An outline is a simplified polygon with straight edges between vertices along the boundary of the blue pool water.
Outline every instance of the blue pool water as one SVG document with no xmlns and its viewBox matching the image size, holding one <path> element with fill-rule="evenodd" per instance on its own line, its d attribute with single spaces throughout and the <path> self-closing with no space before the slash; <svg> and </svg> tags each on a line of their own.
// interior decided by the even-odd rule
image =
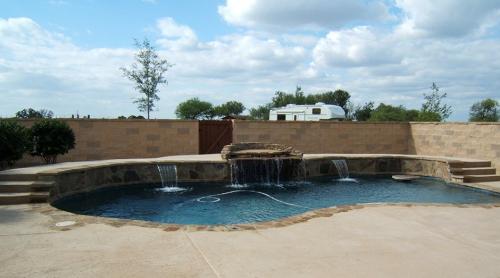
<svg viewBox="0 0 500 278">
<path fill-rule="evenodd" d="M 440 180 L 431 178 L 423 178 L 410 182 L 397 182 L 388 177 L 356 177 L 357 182 L 341 181 L 331 177 L 322 177 L 299 183 L 289 182 L 279 187 L 275 185 L 252 185 L 240 188 L 234 188 L 229 185 L 212 183 L 180 184 L 179 186 L 189 189 L 184 191 L 166 192 L 152 185 L 122 187 L 106 189 L 64 198 L 54 203 L 57 208 L 80 214 L 181 224 L 233 224 L 266 221 L 273 220 L 305 212 L 309 210 L 334 206 L 354 204 L 383 202 L 442 203 L 464 204 L 479 203 L 500 203 L 500 195 L 446 183 Z"/>
</svg>

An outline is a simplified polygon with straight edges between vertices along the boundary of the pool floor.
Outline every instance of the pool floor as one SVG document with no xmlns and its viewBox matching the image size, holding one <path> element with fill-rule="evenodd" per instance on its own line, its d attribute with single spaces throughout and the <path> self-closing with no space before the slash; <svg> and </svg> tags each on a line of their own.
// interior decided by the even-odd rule
<svg viewBox="0 0 500 278">
<path fill-rule="evenodd" d="M 433 178 L 423 178 L 410 182 L 395 181 L 388 177 L 361 176 L 351 180 L 340 180 L 333 177 L 326 177 L 310 179 L 306 182 L 289 182 L 278 185 L 251 184 L 246 186 L 235 186 L 225 183 L 199 183 L 193 184 L 185 183 L 178 186 L 187 189 L 182 191 L 165 190 L 157 185 L 127 186 L 110 188 L 72 196 L 56 201 L 53 205 L 60 209 L 80 214 L 109 217 L 152 221 L 166 223 L 215 225 L 220 224 L 238 224 L 274 220 L 298 214 L 315 209 L 335 206 L 368 203 L 447 203 L 456 204 L 495 203 L 500 202 L 500 195 L 444 182 Z"/>
</svg>

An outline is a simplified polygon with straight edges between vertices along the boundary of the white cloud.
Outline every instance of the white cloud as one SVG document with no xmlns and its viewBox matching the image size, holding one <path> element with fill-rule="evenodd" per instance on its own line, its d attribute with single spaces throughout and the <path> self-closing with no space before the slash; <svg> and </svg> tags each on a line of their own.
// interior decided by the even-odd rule
<svg viewBox="0 0 500 278">
<path fill-rule="evenodd" d="M 370 0 L 366 1 L 356 0 L 291 0 L 287 1 L 273 0 L 227 0 L 225 4 L 218 7 L 219 14 L 229 23 L 234 25 L 255 28 L 267 28 L 290 29 L 294 28 L 311 29 L 338 28 L 357 21 L 378 21 L 388 19 L 389 15 L 387 8 L 383 2 Z"/>
<path fill-rule="evenodd" d="M 396 26 L 385 28 L 359 24 L 330 31 L 323 35 L 312 32 L 287 32 L 279 34 L 252 30 L 239 31 L 207 41 L 200 40 L 193 29 L 170 18 L 156 20 L 157 42 L 160 54 L 175 65 L 167 74 L 169 85 L 161 88 L 159 109 L 153 117 L 173 117 L 176 105 L 187 98 L 197 96 L 216 103 L 237 99 L 249 107 L 269 102 L 275 90 L 292 90 L 300 84 L 307 93 L 343 87 L 352 93 L 354 101 L 359 103 L 370 101 L 383 102 L 417 108 L 421 105 L 422 97 L 432 82 L 437 82 L 448 95 L 448 101 L 455 109 L 454 119 L 466 119 L 468 109 L 472 103 L 486 97 L 499 98 L 500 86 L 500 39 L 478 32 L 485 26 L 498 26 L 498 19 L 489 14 L 466 33 L 471 35 L 450 37 L 437 32 L 431 35 L 412 15 L 408 15 Z M 70 115 L 78 110 L 82 113 L 105 117 L 138 113 L 132 99 L 137 96 L 131 83 L 122 77 L 119 68 L 132 62 L 134 49 L 108 48 L 81 48 L 63 34 L 48 30 L 28 18 L 0 19 L 0 90 L 3 100 L 0 104 L 1 116 L 8 116 L 25 107 L 53 109 L 58 115 Z M 412 32 L 402 32 L 405 26 Z"/>
<path fill-rule="evenodd" d="M 412 33 L 443 37 L 456 37 L 466 35 L 478 30 L 485 24 L 489 24 L 492 16 L 498 19 L 500 8 L 500 1 L 496 0 L 468 1 L 446 0 L 434 1 L 436 0 L 396 0 L 397 6 L 401 8 L 405 14 L 405 18 L 402 27 L 402 31 Z"/>
<path fill-rule="evenodd" d="M 369 28 L 364 26 L 349 29 L 329 32 L 325 37 L 319 40 L 313 50 L 313 60 L 315 65 L 320 66 L 342 67 L 365 66 L 398 63 L 402 60 L 396 48 L 387 47 L 395 41 L 390 41 L 386 38 L 378 36 Z"/>
</svg>

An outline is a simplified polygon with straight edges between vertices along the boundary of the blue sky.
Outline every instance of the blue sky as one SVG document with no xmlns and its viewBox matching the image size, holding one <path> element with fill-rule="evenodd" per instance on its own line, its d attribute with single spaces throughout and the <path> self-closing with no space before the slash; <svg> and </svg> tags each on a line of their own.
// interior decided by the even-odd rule
<svg viewBox="0 0 500 278">
<path fill-rule="evenodd" d="M 433 81 L 448 95 L 447 102 L 455 108 L 450 120 L 467 120 L 469 106 L 487 96 L 500 100 L 500 0 L 469 1 L 445 0 L 291 0 L 286 2 L 274 0 L 180 1 L 148 0 L 109 1 L 87 0 L 76 1 L 64 0 L 12 1 L 0 0 L 0 91 L 3 100 L 0 104 L 0 116 L 12 116 L 16 111 L 27 107 L 52 109 L 57 116 L 66 117 L 77 112 L 98 117 L 113 117 L 139 113 L 132 101 L 137 95 L 129 81 L 121 76 L 119 68 L 131 64 L 133 56 L 133 38 L 150 38 L 162 56 L 174 64 L 167 75 L 169 84 L 161 89 L 158 110 L 151 115 L 157 118 L 174 118 L 175 107 L 179 102 L 195 96 L 216 104 L 231 100 L 241 100 L 248 108 L 268 102 L 276 90 L 293 91 L 296 85 L 301 85 L 307 94 L 340 88 L 350 91 L 355 105 L 370 101 L 419 108 Z"/>
<path fill-rule="evenodd" d="M 63 33 L 71 37 L 72 41 L 81 46 L 90 47 L 131 47 L 131 38 L 139 38 L 156 35 L 154 30 L 155 20 L 162 17 L 174 17 L 178 23 L 190 26 L 197 31 L 201 40 L 210 40 L 225 33 L 232 32 L 235 28 L 225 23 L 223 19 L 217 14 L 217 7 L 224 2 L 207 0 L 201 1 L 152 1 L 130 0 L 121 1 L 117 0 L 83 0 L 79 1 L 65 0 L 19 0 L 13 1 L 1 0 L 0 18 L 19 17 L 28 17 L 50 30 Z"/>
</svg>

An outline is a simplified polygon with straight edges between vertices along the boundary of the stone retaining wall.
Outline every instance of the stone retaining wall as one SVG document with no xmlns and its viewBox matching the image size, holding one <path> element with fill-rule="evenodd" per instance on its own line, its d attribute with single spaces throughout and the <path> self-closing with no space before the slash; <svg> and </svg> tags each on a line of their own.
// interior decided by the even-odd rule
<svg viewBox="0 0 500 278">
<path fill-rule="evenodd" d="M 74 131 L 76 138 L 76 144 L 75 149 L 71 150 L 68 154 L 58 157 L 58 162 L 96 160 L 128 158 L 147 158 L 186 154 L 198 154 L 198 121 L 164 120 L 119 120 L 85 119 L 75 120 L 69 119 L 65 120 Z M 27 155 L 22 160 L 17 163 L 17 166 L 23 166 L 36 164 L 40 164 L 41 160 Z M 31 126 L 34 122 L 33 120 L 24 120 L 20 122 L 27 126 Z"/>
<path fill-rule="evenodd" d="M 500 123 L 420 123 L 412 122 L 410 125 L 409 145 L 408 154 L 458 157 L 491 160 L 499 173 L 500 171 Z"/>
<path fill-rule="evenodd" d="M 263 142 L 283 144 L 294 147 L 295 149 L 305 153 L 344 153 L 348 154 L 355 153 L 378 154 L 386 153 L 389 154 L 408 154 L 409 123 L 377 123 L 355 122 L 296 122 L 274 121 L 235 121 L 233 131 L 233 139 L 235 143 L 248 142 Z"/>
</svg>

